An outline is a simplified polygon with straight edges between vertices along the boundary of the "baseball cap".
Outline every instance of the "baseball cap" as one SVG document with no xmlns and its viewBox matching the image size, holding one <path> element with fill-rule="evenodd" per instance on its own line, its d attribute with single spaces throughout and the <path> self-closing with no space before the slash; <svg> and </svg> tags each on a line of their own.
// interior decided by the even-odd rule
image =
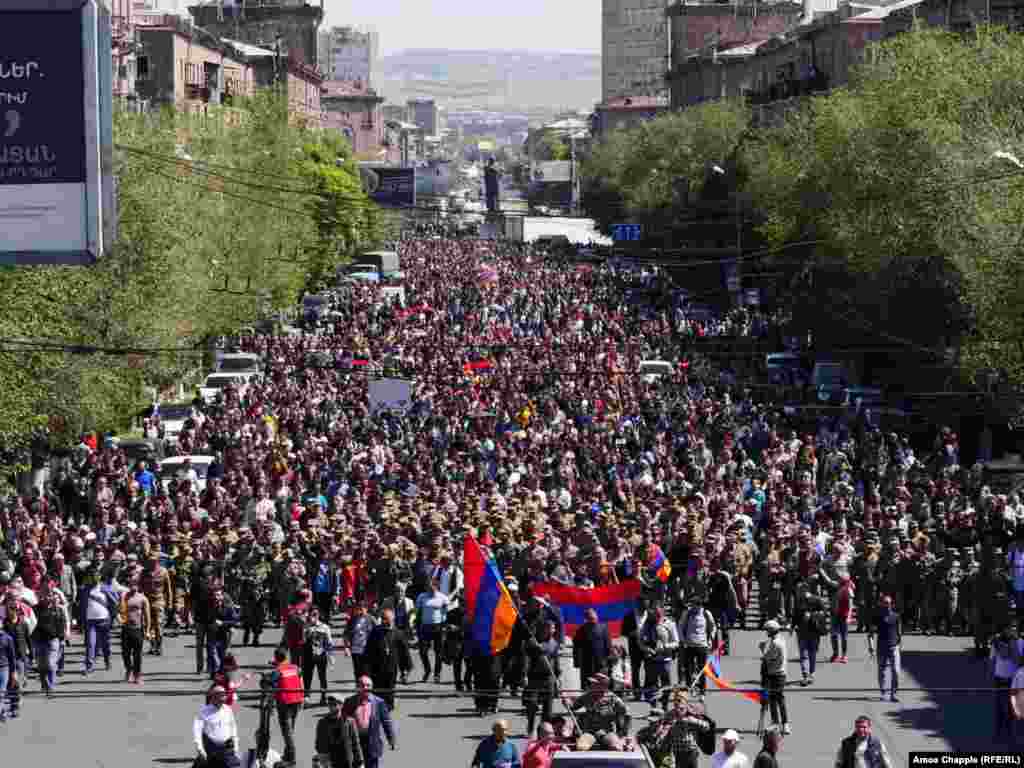
<svg viewBox="0 0 1024 768">
<path fill-rule="evenodd" d="M 734 729 L 727 729 L 722 735 L 722 740 L 737 742 L 741 740 L 740 734 Z"/>
</svg>

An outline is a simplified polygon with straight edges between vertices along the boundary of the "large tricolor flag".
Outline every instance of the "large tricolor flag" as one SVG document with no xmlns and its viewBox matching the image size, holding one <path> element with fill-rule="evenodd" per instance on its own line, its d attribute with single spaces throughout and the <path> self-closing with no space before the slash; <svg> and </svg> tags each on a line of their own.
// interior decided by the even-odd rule
<svg viewBox="0 0 1024 768">
<path fill-rule="evenodd" d="M 480 545 L 474 538 L 467 536 L 464 541 L 464 557 L 463 564 L 465 605 L 469 631 L 465 640 L 467 656 L 474 651 L 479 654 L 490 655 L 499 653 L 508 646 L 518 616 L 515 606 L 494 562 L 486 557 Z"/>
<path fill-rule="evenodd" d="M 710 655 L 702 673 L 715 684 L 719 689 L 738 693 L 745 698 L 755 703 L 760 704 L 764 702 L 764 693 L 761 691 L 738 688 L 731 682 L 722 677 L 721 666 L 721 659 L 724 649 L 724 642 L 720 640 L 714 653 Z"/>
<path fill-rule="evenodd" d="M 593 588 L 580 588 L 552 582 L 544 582 L 531 586 L 531 594 L 545 598 L 560 609 L 563 618 L 566 635 L 572 636 L 576 628 L 585 623 L 585 612 L 592 607 L 597 613 L 598 621 L 607 626 L 611 637 L 621 636 L 621 624 L 626 615 L 635 609 L 636 602 L 641 593 L 642 583 L 635 578 L 619 583 Z"/>
<path fill-rule="evenodd" d="M 662 582 L 667 582 L 671 574 L 671 564 L 660 547 L 656 545 L 652 545 L 648 566 L 651 572 L 656 578 Z"/>
</svg>

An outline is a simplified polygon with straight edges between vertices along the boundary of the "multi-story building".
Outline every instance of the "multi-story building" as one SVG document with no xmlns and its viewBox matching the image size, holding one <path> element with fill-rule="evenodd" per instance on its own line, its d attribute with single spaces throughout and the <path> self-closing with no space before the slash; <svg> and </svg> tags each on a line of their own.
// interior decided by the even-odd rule
<svg viewBox="0 0 1024 768">
<path fill-rule="evenodd" d="M 665 14 L 666 0 L 602 0 L 602 14 L 601 99 L 606 102 L 622 96 L 662 96 L 666 89 L 664 78 L 668 67 L 669 47 L 668 21 Z"/>
<path fill-rule="evenodd" d="M 139 99 L 154 105 L 171 105 L 183 110 L 198 111 L 209 105 L 233 106 L 238 98 L 250 96 L 259 88 L 279 87 L 287 93 L 290 114 L 293 120 L 319 124 L 321 120 L 321 89 L 324 81 L 316 69 L 292 56 L 282 56 L 276 51 L 218 37 L 179 16 L 169 15 L 160 18 L 151 16 L 136 28 L 142 50 L 137 59 L 136 89 Z"/>
<path fill-rule="evenodd" d="M 365 84 L 366 88 L 374 87 L 376 80 L 375 73 L 379 52 L 378 34 L 373 30 L 361 30 L 347 26 L 337 26 L 320 32 L 320 66 L 330 81 L 359 82 Z"/>
<path fill-rule="evenodd" d="M 280 48 L 282 55 L 309 66 L 318 66 L 318 31 L 324 16 L 322 0 L 315 5 L 306 0 L 219 0 L 213 4 L 194 4 L 187 9 L 197 25 L 218 36 L 241 41 L 248 44 L 270 49 Z"/>
<path fill-rule="evenodd" d="M 159 20 L 154 17 L 136 29 L 143 52 L 137 56 L 136 88 L 139 98 L 156 105 L 171 105 L 181 110 L 200 111 L 208 105 L 231 105 L 234 98 L 249 96 L 255 91 L 254 68 L 243 54 L 217 37 L 177 16 L 169 15 Z"/>
<path fill-rule="evenodd" d="M 596 105 L 592 120 L 591 129 L 595 137 L 600 137 L 611 131 L 632 128 L 667 111 L 669 106 L 668 99 L 663 97 L 639 96 L 625 96 Z"/>
<path fill-rule="evenodd" d="M 362 160 L 386 160 L 399 161 L 399 146 L 390 147 L 387 140 L 382 106 L 385 99 L 361 82 L 330 81 L 324 84 L 322 91 L 322 104 L 324 112 L 323 124 L 325 128 L 339 131 L 347 138 L 357 159 Z"/>
<path fill-rule="evenodd" d="M 407 122 L 408 112 L 406 105 L 394 104 L 383 104 L 382 111 L 383 116 L 386 121 L 401 122 Z"/>
<path fill-rule="evenodd" d="M 408 101 L 407 107 L 409 121 L 419 126 L 425 136 L 440 136 L 445 128 L 444 112 L 433 99 L 413 99 Z"/>
</svg>

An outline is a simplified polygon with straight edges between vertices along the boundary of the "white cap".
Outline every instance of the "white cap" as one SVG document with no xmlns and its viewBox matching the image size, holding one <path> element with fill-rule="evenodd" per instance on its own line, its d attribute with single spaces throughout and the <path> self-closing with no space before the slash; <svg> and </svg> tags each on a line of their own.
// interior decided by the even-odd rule
<svg viewBox="0 0 1024 768">
<path fill-rule="evenodd" d="M 730 741 L 737 742 L 741 740 L 741 736 L 736 730 L 732 729 L 727 729 L 722 735 L 722 739 L 726 741 Z"/>
</svg>

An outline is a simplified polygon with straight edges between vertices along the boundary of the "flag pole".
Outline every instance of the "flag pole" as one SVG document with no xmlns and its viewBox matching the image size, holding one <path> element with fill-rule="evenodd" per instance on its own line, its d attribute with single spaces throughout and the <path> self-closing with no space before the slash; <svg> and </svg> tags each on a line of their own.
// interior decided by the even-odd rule
<svg viewBox="0 0 1024 768">
<path fill-rule="evenodd" d="M 542 652 L 541 657 L 548 672 L 554 683 L 555 688 L 555 692 L 567 712 L 576 732 L 581 736 L 583 732 L 574 711 L 568 703 L 561 687 L 560 678 L 556 676 L 547 655 Z M 516 614 L 516 621 L 521 624 L 526 631 L 530 639 L 534 639 L 529 626 L 522 617 L 521 613 L 517 609 Z"/>
</svg>

